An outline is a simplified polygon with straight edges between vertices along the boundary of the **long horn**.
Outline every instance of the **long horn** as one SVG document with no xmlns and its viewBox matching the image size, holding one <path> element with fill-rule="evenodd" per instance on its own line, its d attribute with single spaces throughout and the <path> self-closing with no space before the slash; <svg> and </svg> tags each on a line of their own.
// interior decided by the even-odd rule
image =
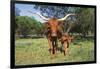
<svg viewBox="0 0 100 69">
<path fill-rule="evenodd" d="M 66 16 L 60 19 L 57 20 L 60 21 L 64 21 L 66 19 L 68 19 L 66 18 L 72 15 L 76 15 L 74 14 L 67 14 Z"/>
<path fill-rule="evenodd" d="M 51 18 L 47 18 L 43 16 L 39 13 L 35 13 L 30 11 L 27 11 L 33 14 L 36 14 L 42 18 L 43 20 L 47 21 Z"/>
</svg>

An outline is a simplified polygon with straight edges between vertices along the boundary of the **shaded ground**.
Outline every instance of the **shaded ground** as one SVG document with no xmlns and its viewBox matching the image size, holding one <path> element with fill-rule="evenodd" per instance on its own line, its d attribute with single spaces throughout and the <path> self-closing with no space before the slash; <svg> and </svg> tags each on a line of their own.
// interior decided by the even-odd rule
<svg viewBox="0 0 100 69">
<path fill-rule="evenodd" d="M 15 64 L 18 65 L 29 65 L 33 64 L 31 65 L 38 64 L 44 64 L 53 63 L 57 63 L 72 62 L 76 62 L 89 61 L 93 61 L 94 59 L 94 40 L 89 38 L 90 39 L 84 39 L 78 38 L 71 43 L 69 49 L 70 49 L 69 56 L 65 56 L 60 52 L 58 50 L 57 55 L 57 57 L 53 59 L 50 58 L 50 55 L 48 51 L 48 43 L 46 38 L 41 38 L 39 39 L 17 39 L 15 43 L 16 47 L 15 45 Z M 61 46 L 60 43 L 57 45 Z"/>
</svg>

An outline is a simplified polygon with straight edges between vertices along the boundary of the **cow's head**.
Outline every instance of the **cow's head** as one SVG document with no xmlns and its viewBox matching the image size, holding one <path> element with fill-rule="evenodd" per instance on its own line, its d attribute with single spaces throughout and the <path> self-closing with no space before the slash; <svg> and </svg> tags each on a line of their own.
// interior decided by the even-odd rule
<svg viewBox="0 0 100 69">
<path fill-rule="evenodd" d="M 53 18 L 49 19 L 46 23 L 46 27 L 48 28 L 49 32 L 52 37 L 56 37 L 58 34 L 60 30 L 61 21 L 60 21 L 56 18 Z"/>
<path fill-rule="evenodd" d="M 39 13 L 33 13 L 39 15 L 42 19 L 46 21 L 46 27 L 48 28 L 49 32 L 52 37 L 57 37 L 58 34 L 56 33 L 59 33 L 59 25 L 61 25 L 62 24 L 64 20 L 66 20 L 68 16 L 73 15 L 75 14 L 67 14 L 65 17 L 58 19 L 54 17 L 50 18 L 47 18 L 43 16 Z"/>
</svg>

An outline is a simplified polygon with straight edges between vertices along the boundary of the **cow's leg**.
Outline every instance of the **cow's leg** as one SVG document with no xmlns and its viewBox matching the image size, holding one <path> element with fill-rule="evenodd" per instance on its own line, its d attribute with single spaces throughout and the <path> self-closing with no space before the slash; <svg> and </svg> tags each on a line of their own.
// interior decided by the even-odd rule
<svg viewBox="0 0 100 69">
<path fill-rule="evenodd" d="M 64 48 L 63 43 L 60 39 L 61 47 L 59 49 L 62 54 L 63 52 L 63 46 Z"/>
<path fill-rule="evenodd" d="M 56 57 L 57 47 L 57 38 L 52 38 L 52 46 L 51 50 L 52 48 L 52 52 L 51 55 L 52 53 L 52 58 Z"/>
<path fill-rule="evenodd" d="M 57 38 L 55 41 L 55 55 L 57 52 L 57 45 L 58 47 L 57 42 Z"/>
<path fill-rule="evenodd" d="M 54 50 L 54 54 L 53 52 L 54 56 L 56 56 L 57 50 L 57 40 L 55 39 L 53 46 Z"/>
<path fill-rule="evenodd" d="M 49 49 L 50 54 L 52 54 L 52 50 L 51 52 L 52 48 L 52 43 L 50 39 L 48 39 Z"/>
<path fill-rule="evenodd" d="M 52 45 L 51 52 L 51 58 L 54 58 L 55 56 L 55 43 L 56 42 L 52 41 Z"/>
<path fill-rule="evenodd" d="M 48 41 L 49 47 L 49 51 L 52 59 L 53 58 L 55 57 L 54 53 L 55 54 L 54 42 L 55 41 L 51 41 L 49 38 Z"/>
<path fill-rule="evenodd" d="M 52 54 L 55 54 L 55 43 L 56 42 L 52 41 L 52 46 L 53 46 L 52 50 Z"/>
<path fill-rule="evenodd" d="M 67 55 L 69 55 L 69 42 L 67 42 L 67 49 L 66 47 L 67 51 Z"/>
</svg>

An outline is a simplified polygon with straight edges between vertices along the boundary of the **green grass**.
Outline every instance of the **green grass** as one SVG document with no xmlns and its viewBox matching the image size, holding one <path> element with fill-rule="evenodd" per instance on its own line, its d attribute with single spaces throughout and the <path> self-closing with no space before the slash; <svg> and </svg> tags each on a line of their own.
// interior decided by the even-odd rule
<svg viewBox="0 0 100 69">
<path fill-rule="evenodd" d="M 69 62 L 67 63 L 72 62 L 77 62 L 90 61 L 94 61 L 94 40 L 90 39 L 77 39 L 72 42 L 74 43 L 71 43 L 69 49 L 70 49 L 69 54 L 70 55 L 64 56 L 62 52 L 57 51 L 57 56 L 53 59 L 50 58 L 50 54 L 48 50 L 48 43 L 46 38 L 41 38 L 37 39 L 17 39 L 15 43 L 15 64 L 18 65 L 28 65 L 41 64 L 45 64 L 58 63 L 62 63 L 67 62 L 65 63 Z M 60 43 L 57 45 L 61 46 Z"/>
</svg>

